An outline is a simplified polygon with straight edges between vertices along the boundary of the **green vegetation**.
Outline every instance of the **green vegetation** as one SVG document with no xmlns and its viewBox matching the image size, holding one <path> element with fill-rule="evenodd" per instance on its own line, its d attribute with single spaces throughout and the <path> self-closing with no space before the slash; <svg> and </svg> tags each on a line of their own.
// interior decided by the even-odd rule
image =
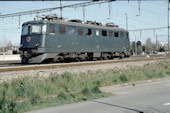
<svg viewBox="0 0 170 113">
<path fill-rule="evenodd" d="M 159 78 L 166 77 L 170 76 L 170 59 L 165 61 L 160 61 L 156 63 L 151 64 L 147 64 L 142 67 L 127 67 L 127 69 L 120 69 L 116 68 L 109 70 L 104 71 L 100 70 L 95 72 L 89 71 L 86 73 L 75 74 L 66 72 L 60 75 L 52 72 L 50 77 L 45 79 L 40 78 L 39 74 L 33 78 L 30 77 L 14 80 L 10 82 L 2 83 L 0 86 L 0 113 L 18 113 L 41 108 L 59 105 L 66 104 L 94 99 L 104 97 L 111 95 L 111 94 L 104 93 L 99 90 L 99 87 L 113 85 L 118 84 L 143 80 L 154 79 Z"/>
</svg>

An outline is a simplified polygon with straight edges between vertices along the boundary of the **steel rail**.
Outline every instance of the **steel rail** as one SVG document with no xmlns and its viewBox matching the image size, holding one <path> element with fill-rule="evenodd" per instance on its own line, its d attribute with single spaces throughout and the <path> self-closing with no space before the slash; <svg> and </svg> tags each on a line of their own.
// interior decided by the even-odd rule
<svg viewBox="0 0 170 113">
<path fill-rule="evenodd" d="M 131 62 L 146 61 L 157 60 L 170 59 L 170 57 L 160 57 L 156 58 L 148 58 L 136 59 L 132 59 L 128 60 L 130 59 L 126 60 L 128 59 L 122 60 L 113 60 L 101 61 L 85 62 L 68 63 L 53 64 L 39 65 L 34 65 L 24 66 L 26 65 L 22 66 L 6 67 L 1 67 L 0 69 L 0 73 L 4 72 L 17 71 L 35 70 L 46 69 L 57 69 L 61 68 L 76 67 L 81 66 L 96 65 L 102 64 L 115 63 L 124 63 Z"/>
</svg>

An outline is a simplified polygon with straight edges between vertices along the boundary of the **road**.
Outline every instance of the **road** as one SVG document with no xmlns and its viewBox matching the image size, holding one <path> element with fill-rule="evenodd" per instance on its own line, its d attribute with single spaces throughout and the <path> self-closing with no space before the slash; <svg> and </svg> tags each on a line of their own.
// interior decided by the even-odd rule
<svg viewBox="0 0 170 113">
<path fill-rule="evenodd" d="M 113 89 L 110 90 L 111 94 L 112 93 L 116 95 L 110 97 L 94 100 L 83 102 L 67 105 L 43 109 L 35 111 L 27 112 L 30 113 L 170 113 L 170 80 L 165 80 L 161 81 L 153 82 L 135 86 L 135 87 L 130 86 L 121 88 Z"/>
</svg>

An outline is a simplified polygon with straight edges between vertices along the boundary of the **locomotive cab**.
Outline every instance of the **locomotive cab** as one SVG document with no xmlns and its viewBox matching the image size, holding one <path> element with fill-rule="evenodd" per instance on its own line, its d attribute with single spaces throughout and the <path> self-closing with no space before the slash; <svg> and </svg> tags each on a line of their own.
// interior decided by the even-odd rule
<svg viewBox="0 0 170 113">
<path fill-rule="evenodd" d="M 42 23 L 37 21 L 32 21 L 34 22 L 28 22 L 23 24 L 22 27 L 21 41 L 19 51 L 20 49 L 20 56 L 22 60 L 21 63 L 28 63 L 28 60 L 40 54 L 39 52 L 38 54 L 38 48 L 42 48 L 44 46 L 43 44 L 43 40 L 45 37 L 45 35 L 42 35 L 46 33 L 46 25 Z"/>
</svg>

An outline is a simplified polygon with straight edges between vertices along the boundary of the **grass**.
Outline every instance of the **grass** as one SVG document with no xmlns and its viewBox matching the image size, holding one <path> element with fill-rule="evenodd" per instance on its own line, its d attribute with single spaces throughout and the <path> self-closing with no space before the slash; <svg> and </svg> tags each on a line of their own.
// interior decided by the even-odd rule
<svg viewBox="0 0 170 113">
<path fill-rule="evenodd" d="M 20 113 L 31 110 L 35 109 L 66 104 L 83 101 L 104 97 L 112 95 L 110 94 L 101 92 L 98 87 L 124 83 L 144 80 L 155 79 L 170 76 L 170 60 L 166 60 L 164 61 L 160 61 L 156 63 L 147 64 L 142 67 L 127 67 L 127 69 L 120 69 L 116 68 L 104 71 L 98 69 L 96 72 L 88 71 L 87 73 L 83 73 L 77 74 L 65 72 L 65 73 L 59 75 L 55 73 L 51 73 L 51 77 L 44 79 L 40 79 L 38 72 L 36 77 L 33 78 L 29 77 L 19 79 L 8 82 L 2 83 L 0 86 L 0 113 Z"/>
</svg>

